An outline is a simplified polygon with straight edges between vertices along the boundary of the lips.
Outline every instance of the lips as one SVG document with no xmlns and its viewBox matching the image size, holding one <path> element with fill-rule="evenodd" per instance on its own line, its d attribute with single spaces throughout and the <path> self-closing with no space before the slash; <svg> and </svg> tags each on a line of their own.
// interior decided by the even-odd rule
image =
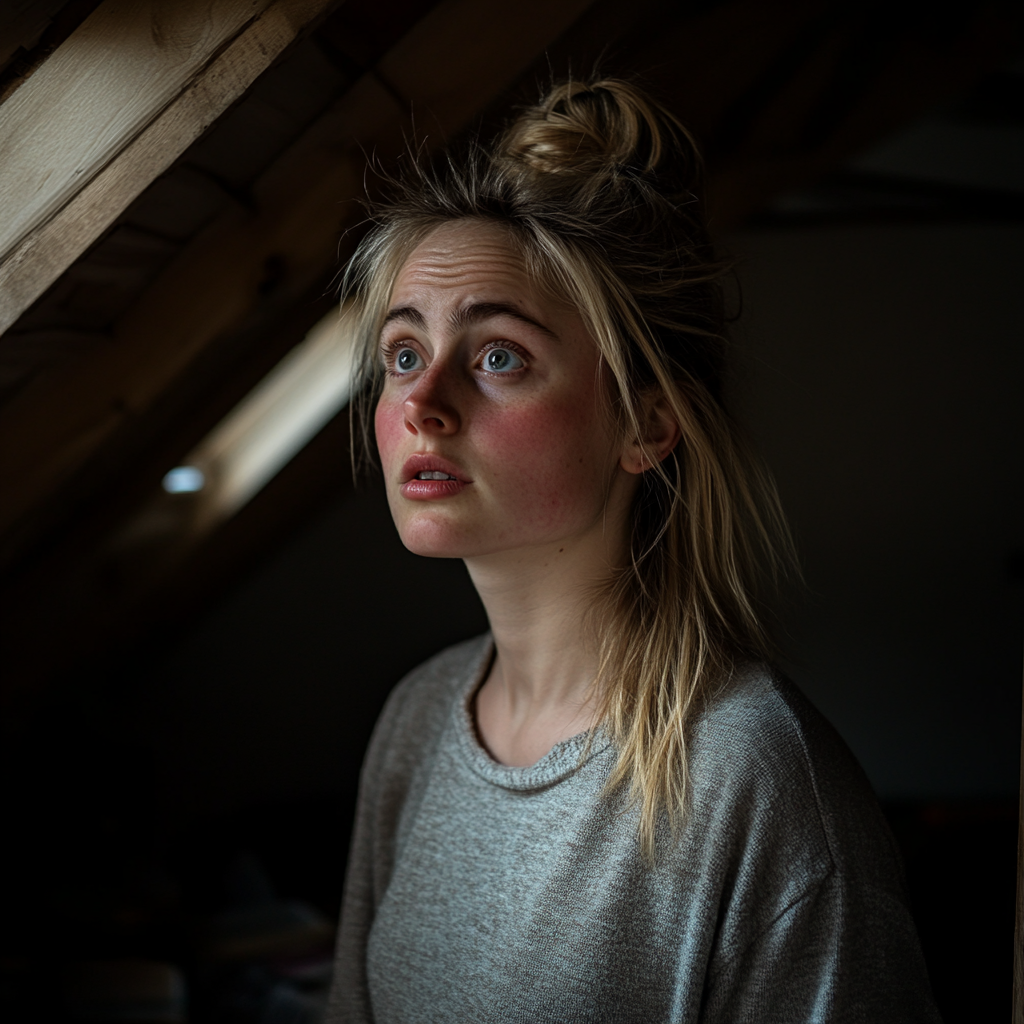
<svg viewBox="0 0 1024 1024">
<path fill-rule="evenodd" d="M 430 454 L 422 453 L 414 455 L 407 459 L 403 466 L 401 480 L 403 484 L 419 479 L 442 479 L 449 478 L 465 484 L 471 482 L 454 464 L 443 458 Z"/>
<path fill-rule="evenodd" d="M 458 493 L 472 482 L 452 462 L 437 456 L 423 453 L 411 456 L 403 465 L 400 492 L 405 497 L 412 500 L 433 500 L 452 496 Z"/>
</svg>

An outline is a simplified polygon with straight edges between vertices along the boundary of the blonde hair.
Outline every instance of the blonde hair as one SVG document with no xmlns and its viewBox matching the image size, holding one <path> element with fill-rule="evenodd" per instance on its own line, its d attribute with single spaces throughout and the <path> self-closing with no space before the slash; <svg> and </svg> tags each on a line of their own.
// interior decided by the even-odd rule
<svg viewBox="0 0 1024 1024">
<path fill-rule="evenodd" d="M 557 84 L 538 104 L 523 111 L 490 147 L 473 141 L 465 153 L 430 166 L 417 160 L 392 186 L 389 199 L 373 208 L 374 223 L 347 269 L 342 291 L 351 301 L 364 387 L 354 410 L 366 436 L 381 377 L 376 345 L 395 279 L 413 250 L 440 224 L 468 217 L 504 225 L 534 278 L 577 307 L 611 373 L 614 404 L 624 436 L 638 438 L 649 466 L 634 503 L 631 560 L 597 595 L 593 623 L 601 651 L 597 691 L 599 720 L 619 750 L 608 791 L 625 784 L 639 809 L 641 844 L 653 856 L 659 817 L 675 825 L 683 819 L 689 787 L 687 755 L 689 725 L 698 706 L 744 662 L 771 660 L 773 652 L 758 594 L 791 561 L 790 540 L 771 477 L 747 449 L 722 401 L 725 325 L 720 280 L 729 267 L 715 257 L 706 232 L 701 159 L 692 137 L 672 115 L 626 81 L 608 80 Z M 645 440 L 644 404 L 651 394 L 661 394 L 682 430 L 678 451 L 661 463 Z"/>
</svg>

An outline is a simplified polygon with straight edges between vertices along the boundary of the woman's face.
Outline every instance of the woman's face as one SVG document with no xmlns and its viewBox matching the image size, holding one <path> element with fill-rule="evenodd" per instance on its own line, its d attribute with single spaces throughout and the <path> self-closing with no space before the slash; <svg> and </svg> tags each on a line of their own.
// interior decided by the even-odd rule
<svg viewBox="0 0 1024 1024">
<path fill-rule="evenodd" d="M 534 286 L 500 226 L 466 219 L 441 225 L 414 251 L 397 278 L 380 343 L 387 376 L 374 420 L 391 510 L 404 544 L 418 555 L 473 558 L 504 552 L 559 550 L 615 533 L 617 544 L 625 533 L 625 513 L 637 478 L 619 466 L 622 444 L 615 431 L 597 349 L 577 312 Z"/>
</svg>

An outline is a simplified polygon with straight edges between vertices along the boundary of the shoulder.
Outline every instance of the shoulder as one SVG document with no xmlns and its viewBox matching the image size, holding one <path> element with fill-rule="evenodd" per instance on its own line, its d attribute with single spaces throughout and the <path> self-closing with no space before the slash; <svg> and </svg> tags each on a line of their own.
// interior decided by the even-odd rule
<svg viewBox="0 0 1024 1024">
<path fill-rule="evenodd" d="M 849 751 L 835 730 L 794 684 L 765 665 L 749 665 L 740 670 L 726 683 L 708 697 L 694 721 L 693 741 L 704 757 L 715 761 L 726 753 L 737 774 L 752 773 L 758 777 L 772 778 L 824 766 L 859 771 Z"/>
<path fill-rule="evenodd" d="M 691 767 L 696 801 L 723 810 L 726 804 L 744 835 L 788 847 L 795 838 L 803 855 L 814 858 L 822 871 L 872 873 L 876 865 L 888 880 L 898 860 L 892 838 L 871 786 L 858 762 L 836 730 L 794 684 L 765 666 L 751 666 L 738 673 L 729 683 L 711 697 L 693 724 Z"/>
<path fill-rule="evenodd" d="M 410 769 L 418 763 L 426 750 L 434 746 L 450 716 L 453 704 L 468 688 L 480 672 L 491 648 L 491 634 L 484 634 L 445 649 L 422 663 L 406 675 L 391 692 L 378 719 L 366 758 L 365 771 L 376 774 L 388 767 L 392 770 Z"/>
<path fill-rule="evenodd" d="M 729 778 L 772 785 L 784 785 L 799 775 L 816 778 L 838 774 L 848 776 L 857 787 L 867 783 L 853 755 L 834 728 L 793 683 L 766 666 L 753 664 L 742 669 L 708 698 L 694 720 L 692 735 L 695 756 L 706 769 L 726 770 Z"/>
<path fill-rule="evenodd" d="M 692 822 L 700 847 L 693 858 L 709 865 L 718 885 L 716 955 L 710 1000 L 720 1020 L 756 1019 L 736 1006 L 764 1005 L 766 998 L 789 1007 L 804 994 L 829 990 L 835 1016 L 860 1020 L 936 1020 L 906 894 L 899 852 L 868 780 L 840 735 L 795 685 L 764 667 L 747 669 L 716 693 L 694 721 L 691 746 Z"/>
</svg>

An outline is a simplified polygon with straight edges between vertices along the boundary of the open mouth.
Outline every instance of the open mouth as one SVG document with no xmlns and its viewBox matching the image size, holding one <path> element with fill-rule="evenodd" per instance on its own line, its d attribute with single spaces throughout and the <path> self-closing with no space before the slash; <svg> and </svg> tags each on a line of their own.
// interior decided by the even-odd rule
<svg viewBox="0 0 1024 1024">
<path fill-rule="evenodd" d="M 422 496 L 433 496 L 456 493 L 471 481 L 466 479 L 458 465 L 438 455 L 423 452 L 411 455 L 405 462 L 401 471 L 401 481 L 403 486 Z"/>
<path fill-rule="evenodd" d="M 438 459 L 431 456 L 426 468 L 418 469 L 414 475 L 409 475 L 401 486 L 400 492 L 404 498 L 415 501 L 432 501 L 450 498 L 462 491 L 469 482 L 456 475 L 458 471 L 455 466 L 450 467 L 457 472 L 449 472 L 444 469 L 437 468 Z M 414 463 L 406 466 L 406 472 L 410 473 L 415 468 L 415 461 L 409 460 Z"/>
</svg>

